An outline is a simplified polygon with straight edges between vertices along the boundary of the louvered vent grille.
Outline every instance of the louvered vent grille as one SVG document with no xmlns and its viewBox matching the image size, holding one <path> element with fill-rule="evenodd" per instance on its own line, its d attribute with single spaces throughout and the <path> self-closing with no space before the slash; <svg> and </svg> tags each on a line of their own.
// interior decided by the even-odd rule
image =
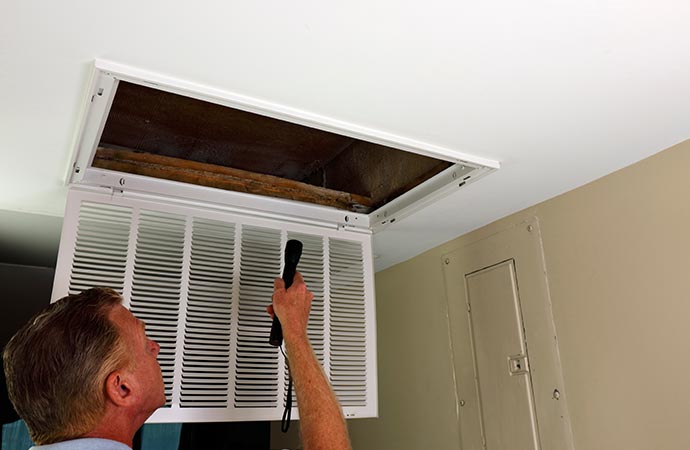
<svg viewBox="0 0 690 450">
<path fill-rule="evenodd" d="M 336 239 L 330 239 L 330 290 L 331 300 L 330 305 L 331 317 L 330 328 L 331 380 L 335 392 L 343 406 L 363 406 L 366 402 L 366 360 L 365 297 L 365 286 L 362 247 L 360 243 Z"/>
<path fill-rule="evenodd" d="M 147 335 L 161 346 L 158 358 L 163 374 L 167 404 L 171 403 L 172 397 L 176 342 L 181 292 L 185 230 L 185 216 L 144 210 L 140 213 L 136 243 L 136 252 L 132 285 L 130 310 L 140 319 L 146 322 Z"/>
<path fill-rule="evenodd" d="M 274 279 L 281 276 L 284 246 L 289 238 L 303 241 L 303 251 L 298 267 L 314 296 L 308 330 L 310 341 L 341 402 L 346 417 L 371 417 L 376 415 L 375 330 L 370 235 L 303 224 L 287 224 L 277 220 L 170 202 L 153 202 L 149 196 L 130 198 L 72 187 L 69 195 L 52 299 L 95 286 L 110 286 L 124 294 L 126 306 L 146 324 L 147 334 L 161 345 L 159 360 L 163 373 L 167 404 L 152 416 L 150 422 L 195 422 L 257 420 L 280 420 L 286 399 L 287 367 L 279 351 L 267 343 L 271 321 L 265 310 L 271 299 Z"/>
<path fill-rule="evenodd" d="M 279 230 L 249 226 L 244 226 L 242 232 L 242 259 L 240 269 L 240 287 L 235 398 L 235 407 L 276 407 L 277 397 L 276 393 L 278 381 L 278 355 L 276 349 L 268 344 L 266 330 L 270 330 L 271 322 L 265 311 L 273 292 L 273 280 L 280 276 L 281 260 L 281 234 Z"/>
<path fill-rule="evenodd" d="M 76 293 L 94 286 L 108 286 L 122 293 L 124 285 L 132 213 L 131 208 L 90 202 L 84 202 L 79 212 L 73 261 L 70 274 L 69 293 Z"/>
<path fill-rule="evenodd" d="M 230 364 L 230 355 L 234 264 L 235 250 L 235 226 L 224 222 L 195 218 L 193 222 L 187 303 L 187 313 L 185 330 L 182 374 L 181 407 L 227 407 Z"/>
</svg>

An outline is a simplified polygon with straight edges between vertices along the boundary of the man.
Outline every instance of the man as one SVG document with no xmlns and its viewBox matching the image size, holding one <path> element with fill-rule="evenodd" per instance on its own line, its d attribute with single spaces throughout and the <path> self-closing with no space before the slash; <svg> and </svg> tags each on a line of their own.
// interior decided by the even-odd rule
<svg viewBox="0 0 690 450">
<path fill-rule="evenodd" d="M 115 291 L 105 288 L 95 288 L 59 300 L 35 317 L 14 336 L 6 348 L 3 357 L 10 399 L 28 427 L 32 438 L 39 450 L 127 450 L 132 447 L 134 434 L 154 411 L 165 403 L 163 379 L 157 357 L 160 347 L 145 335 L 145 325 L 121 305 L 122 298 Z M 281 323 L 299 407 L 303 447 L 308 450 L 324 449 L 335 450 L 350 448 L 346 425 L 338 402 L 310 346 L 306 330 L 312 297 L 298 272 L 292 286 L 286 291 L 283 279 L 275 279 L 273 304 L 267 308 L 268 313 L 277 315 Z"/>
</svg>

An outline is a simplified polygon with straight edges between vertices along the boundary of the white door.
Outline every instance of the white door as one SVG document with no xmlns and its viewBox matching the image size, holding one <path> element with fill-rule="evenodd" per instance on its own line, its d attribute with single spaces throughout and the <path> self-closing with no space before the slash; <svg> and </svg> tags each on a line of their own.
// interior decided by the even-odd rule
<svg viewBox="0 0 690 450">
<path fill-rule="evenodd" d="M 571 450 L 572 442 L 559 359 L 557 342 L 546 280 L 538 222 L 536 218 L 453 251 L 443 257 L 456 383 L 457 408 L 462 450 Z"/>
</svg>

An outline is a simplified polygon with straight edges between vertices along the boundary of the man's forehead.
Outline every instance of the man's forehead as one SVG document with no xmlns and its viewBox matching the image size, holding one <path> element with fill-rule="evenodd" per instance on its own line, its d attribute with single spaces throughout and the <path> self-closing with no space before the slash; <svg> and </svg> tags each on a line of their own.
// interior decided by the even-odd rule
<svg viewBox="0 0 690 450">
<path fill-rule="evenodd" d="M 122 305 L 115 305 L 110 312 L 109 316 L 113 322 L 118 323 L 124 324 L 129 322 L 130 323 L 134 322 L 135 323 L 139 321 L 129 310 Z"/>
</svg>

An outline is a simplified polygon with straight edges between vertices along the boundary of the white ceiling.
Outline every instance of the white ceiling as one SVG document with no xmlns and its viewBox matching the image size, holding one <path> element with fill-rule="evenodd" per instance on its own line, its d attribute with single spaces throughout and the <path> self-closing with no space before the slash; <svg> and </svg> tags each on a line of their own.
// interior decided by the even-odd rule
<svg viewBox="0 0 690 450">
<path fill-rule="evenodd" d="M 263 100 L 315 114 L 501 162 L 502 169 L 374 236 L 379 270 L 489 222 L 586 183 L 690 137 L 690 2 L 683 0 L 576 0 L 517 2 L 511 0 L 402 2 L 390 0 L 333 2 L 306 1 L 122 1 L 73 0 L 62 2 L 0 0 L 0 209 L 61 217 L 66 199 L 64 183 L 94 58 L 101 58 Z"/>
</svg>

